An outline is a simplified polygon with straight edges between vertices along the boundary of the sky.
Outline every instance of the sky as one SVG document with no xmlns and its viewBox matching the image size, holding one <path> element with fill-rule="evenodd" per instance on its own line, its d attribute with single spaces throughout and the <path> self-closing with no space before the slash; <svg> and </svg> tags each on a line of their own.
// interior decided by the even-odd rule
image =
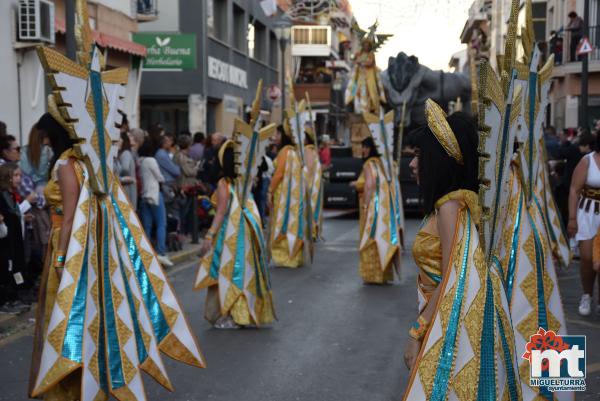
<svg viewBox="0 0 600 401">
<path fill-rule="evenodd" d="M 361 27 L 366 30 L 375 20 L 379 20 L 379 33 L 387 33 L 394 34 L 377 53 L 377 64 L 382 70 L 387 68 L 389 56 L 395 56 L 401 51 L 419 57 L 419 62 L 435 70 L 449 70 L 448 63 L 453 53 L 465 49 L 465 45 L 460 42 L 460 36 L 468 15 L 468 9 L 474 0 L 351 0 L 353 14 Z"/>
</svg>

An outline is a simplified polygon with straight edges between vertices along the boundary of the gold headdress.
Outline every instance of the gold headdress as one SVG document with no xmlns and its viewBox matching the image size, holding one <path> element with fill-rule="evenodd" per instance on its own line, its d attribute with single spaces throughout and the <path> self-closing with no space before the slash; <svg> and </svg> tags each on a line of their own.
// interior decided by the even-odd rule
<svg viewBox="0 0 600 401">
<path fill-rule="evenodd" d="M 219 149 L 218 154 L 218 160 L 222 168 L 224 165 L 224 157 L 225 151 L 229 148 L 233 149 L 234 153 L 234 160 L 236 159 L 235 155 L 236 153 L 236 149 L 235 142 L 232 140 L 226 140 L 221 146 Z M 237 163 L 236 165 L 236 175 L 237 173 Z"/>
<path fill-rule="evenodd" d="M 449 156 L 456 160 L 459 164 L 463 164 L 464 162 L 460 147 L 455 135 L 447 121 L 446 114 L 438 104 L 431 99 L 427 99 L 426 102 L 425 109 L 428 126 Z"/>
</svg>

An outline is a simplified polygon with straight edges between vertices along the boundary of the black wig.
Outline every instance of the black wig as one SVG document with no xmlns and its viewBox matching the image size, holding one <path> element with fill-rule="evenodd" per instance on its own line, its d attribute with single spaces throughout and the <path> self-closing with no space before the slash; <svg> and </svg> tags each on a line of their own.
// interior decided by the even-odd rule
<svg viewBox="0 0 600 401">
<path fill-rule="evenodd" d="M 361 143 L 362 147 L 369 148 L 369 153 L 366 158 L 363 158 L 366 160 L 373 157 L 380 157 L 380 155 L 377 150 L 377 148 L 373 139 L 370 135 L 369 137 L 365 138 Z"/>
<path fill-rule="evenodd" d="M 235 167 L 234 150 L 229 146 L 224 150 L 222 164 L 219 159 L 220 168 L 221 166 L 220 176 L 226 178 L 235 179 L 236 177 Z"/>
<path fill-rule="evenodd" d="M 433 212 L 437 201 L 446 194 L 461 189 L 470 190 L 475 192 L 479 191 L 478 170 L 478 133 L 473 119 L 464 113 L 458 112 L 448 116 L 447 120 L 455 135 L 460 147 L 464 163 L 460 164 L 447 153 L 427 125 L 421 129 L 416 144 L 420 151 L 419 160 L 419 171 L 420 193 L 424 212 L 428 214 Z"/>
<path fill-rule="evenodd" d="M 65 151 L 72 148 L 77 141 L 71 138 L 67 130 L 57 121 L 52 117 L 50 113 L 46 112 L 40 118 L 36 124 L 37 129 L 44 132 L 46 134 L 53 152 L 53 156 L 50 162 L 49 170 L 51 172 L 56 162 Z"/>
</svg>

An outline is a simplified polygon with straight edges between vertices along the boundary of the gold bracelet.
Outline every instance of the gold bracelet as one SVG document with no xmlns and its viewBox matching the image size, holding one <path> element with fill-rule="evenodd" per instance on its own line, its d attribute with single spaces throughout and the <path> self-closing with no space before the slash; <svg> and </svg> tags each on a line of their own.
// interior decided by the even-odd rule
<svg viewBox="0 0 600 401">
<path fill-rule="evenodd" d="M 419 316 L 419 317 L 412 327 L 410 328 L 409 332 L 409 336 L 418 341 L 421 341 L 427 332 L 427 331 L 429 327 L 429 323 L 423 316 Z"/>
</svg>

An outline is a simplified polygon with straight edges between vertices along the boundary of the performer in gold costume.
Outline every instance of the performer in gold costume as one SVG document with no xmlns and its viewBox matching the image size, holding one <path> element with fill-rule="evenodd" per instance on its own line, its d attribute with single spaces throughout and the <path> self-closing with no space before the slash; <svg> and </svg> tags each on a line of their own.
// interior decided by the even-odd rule
<svg viewBox="0 0 600 401">
<path fill-rule="evenodd" d="M 106 400 L 112 396 L 121 400 L 146 400 L 141 371 L 146 372 L 167 389 L 173 389 L 160 355 L 161 351 L 175 359 L 197 367 L 204 367 L 204 360 L 186 321 L 181 308 L 135 213 L 113 170 L 112 164 L 117 151 L 116 143 L 120 135 L 114 121 L 124 95 L 127 69 L 104 70 L 103 57 L 93 42 L 88 20 L 86 1 L 78 0 L 77 5 L 79 52 L 77 64 L 49 48 L 39 48 L 38 53 L 43 66 L 48 73 L 53 91 L 48 103 L 49 112 L 40 119 L 38 127 L 47 133 L 56 158 L 46 192 L 51 207 L 53 230 L 42 279 L 30 381 L 30 396 L 47 400 L 74 401 Z"/>
<path fill-rule="evenodd" d="M 265 148 L 264 143 L 276 129 L 274 124 L 259 130 L 261 124 L 260 111 L 260 95 L 262 91 L 262 83 L 260 81 L 249 125 L 237 119 L 233 140 L 226 141 L 220 148 L 218 154 L 221 176 L 212 200 L 217 212 L 203 243 L 203 250 L 205 254 L 202 259 L 196 282 L 196 289 L 208 288 L 205 317 L 218 328 L 237 328 L 241 326 L 269 324 L 275 319 L 269 276 L 265 242 L 262 231 L 262 223 L 259 212 L 250 190 L 258 169 L 258 161 L 262 160 L 261 149 Z"/>
<path fill-rule="evenodd" d="M 359 273 L 365 283 L 376 284 L 384 284 L 393 280 L 393 265 L 399 263 L 400 238 L 396 225 L 397 221 L 395 216 L 392 189 L 386 178 L 382 160 L 371 136 L 362 141 L 362 148 L 364 163 L 362 171 L 356 184 L 356 188 L 359 194 L 360 216 L 360 250 Z"/>
<path fill-rule="evenodd" d="M 412 373 L 403 400 L 444 400 L 449 399 L 520 400 L 520 393 L 512 327 L 501 276 L 497 270 L 488 267 L 477 227 L 481 223 L 482 211 L 477 193 L 479 189 L 478 172 L 479 156 L 477 152 L 478 141 L 477 128 L 473 121 L 463 114 L 457 113 L 447 118 L 439 106 L 429 99 L 426 105 L 428 127 L 420 132 L 418 142 L 419 153 L 410 164 L 418 178 L 426 217 L 413 245 L 413 254 L 418 268 L 419 317 L 409 331 L 410 338 L 405 351 L 405 360 Z"/>
<path fill-rule="evenodd" d="M 376 24 L 374 24 L 361 42 L 361 49 L 354 56 L 354 60 L 355 66 L 352 72 L 351 79 L 345 93 L 345 100 L 346 104 L 353 103 L 354 109 L 354 113 L 370 112 L 378 114 L 380 103 L 386 103 L 385 93 L 381 81 L 375 58 L 375 48 L 377 44 L 377 38 L 375 34 Z"/>
<path fill-rule="evenodd" d="M 294 101 L 292 110 L 288 110 L 284 126 L 279 129 L 274 141 L 281 147 L 274 163 L 275 169 L 268 193 L 269 208 L 271 217 L 270 224 L 270 247 L 271 259 L 276 266 L 294 268 L 302 266 L 305 260 L 305 254 L 312 250 L 312 236 L 311 221 L 308 215 L 310 205 L 307 196 L 307 185 L 304 172 L 303 121 L 302 115 L 304 100 L 297 106 Z"/>
</svg>

